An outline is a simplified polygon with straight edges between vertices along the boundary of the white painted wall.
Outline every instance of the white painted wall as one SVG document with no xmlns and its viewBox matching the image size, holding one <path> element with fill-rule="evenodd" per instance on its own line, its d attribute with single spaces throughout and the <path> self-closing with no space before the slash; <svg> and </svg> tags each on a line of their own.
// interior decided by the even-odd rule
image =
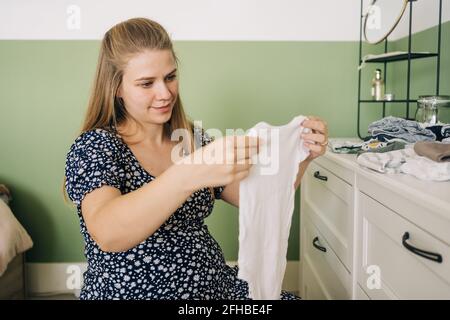
<svg viewBox="0 0 450 320">
<path fill-rule="evenodd" d="M 117 23 L 131 17 L 144 16 L 160 22 L 168 31 L 174 40 L 237 40 L 345 41 L 357 41 L 359 37 L 359 20 L 360 0 L 127 0 L 0 0 L 0 39 L 101 39 L 106 30 Z M 418 0 L 413 6 L 417 7 L 414 28 L 416 32 L 437 24 L 437 19 L 432 12 L 437 0 Z M 444 0 L 444 21 L 450 20 L 450 0 Z M 80 28 L 76 30 L 76 11 L 66 12 L 74 4 L 80 11 Z M 402 23 L 395 36 L 407 35 L 407 26 Z"/>
<path fill-rule="evenodd" d="M 439 0 L 418 0 L 413 3 L 412 33 L 416 33 L 434 26 L 438 24 L 439 10 Z M 400 21 L 400 22 L 389 37 L 390 40 L 396 40 L 408 35 L 409 27 L 409 6 L 407 6 L 405 12 Z M 450 21 L 450 0 L 442 0 L 442 22 Z M 386 4 L 386 8 L 393 7 L 400 7 L 393 2 L 402 2 L 405 0 L 377 0 Z M 364 0 L 366 4 L 372 0 Z"/>
<path fill-rule="evenodd" d="M 357 40 L 359 32 L 358 26 L 359 0 L 196 0 L 39 0 L 0 0 L 0 39 L 101 39 L 105 31 L 116 23 L 131 17 L 144 16 L 160 22 L 168 31 L 174 40 L 322 40 Z M 69 30 L 66 26 L 67 15 L 66 8 L 71 4 L 77 4 L 81 11 L 81 28 L 77 30 Z"/>
</svg>

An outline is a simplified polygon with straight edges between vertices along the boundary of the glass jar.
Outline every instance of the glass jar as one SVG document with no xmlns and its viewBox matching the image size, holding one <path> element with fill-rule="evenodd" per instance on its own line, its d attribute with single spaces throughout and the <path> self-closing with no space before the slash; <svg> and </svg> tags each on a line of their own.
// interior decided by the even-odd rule
<svg viewBox="0 0 450 320">
<path fill-rule="evenodd" d="M 417 122 L 424 123 L 428 125 L 434 125 L 439 122 L 438 115 L 439 108 L 446 107 L 450 106 L 450 96 L 433 96 L 427 95 L 429 96 L 419 96 L 419 99 L 417 101 L 417 109 L 415 115 L 415 119 Z"/>
</svg>

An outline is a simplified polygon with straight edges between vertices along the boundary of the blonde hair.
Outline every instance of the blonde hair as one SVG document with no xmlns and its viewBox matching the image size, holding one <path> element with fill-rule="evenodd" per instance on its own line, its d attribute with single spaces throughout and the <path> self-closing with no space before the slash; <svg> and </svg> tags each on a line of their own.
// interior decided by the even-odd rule
<svg viewBox="0 0 450 320">
<path fill-rule="evenodd" d="M 145 50 L 170 50 L 177 64 L 178 60 L 174 51 L 172 41 L 164 28 L 158 23 L 146 18 L 133 18 L 115 25 L 106 32 L 102 40 L 93 84 L 82 128 L 80 133 L 99 128 L 110 130 L 116 128 L 127 120 L 135 120 L 126 110 L 122 99 L 116 96 L 121 85 L 125 66 L 131 57 Z M 170 120 L 164 124 L 164 133 L 169 139 L 174 130 L 181 129 L 189 133 L 189 141 L 183 141 L 186 152 L 190 153 L 195 150 L 194 125 L 186 116 L 179 94 L 177 95 Z M 66 179 L 64 176 L 64 195 L 66 200 L 65 183 Z M 212 196 L 214 199 L 214 189 L 209 187 Z M 140 122 L 134 121 L 138 126 Z"/>
<path fill-rule="evenodd" d="M 120 125 L 127 119 L 134 120 L 127 112 L 121 98 L 117 97 L 117 93 L 121 84 L 125 66 L 131 57 L 145 50 L 170 50 L 178 65 L 178 60 L 173 49 L 172 42 L 164 28 L 156 22 L 145 18 L 133 18 L 117 24 L 107 31 L 102 41 L 100 50 L 95 78 L 84 122 L 81 131 L 85 132 L 96 128 L 109 128 Z M 178 95 L 173 109 L 171 118 L 164 126 L 164 133 L 169 137 L 173 130 L 183 128 L 191 132 L 193 128 L 192 122 L 188 120 L 184 112 L 180 96 Z"/>
</svg>

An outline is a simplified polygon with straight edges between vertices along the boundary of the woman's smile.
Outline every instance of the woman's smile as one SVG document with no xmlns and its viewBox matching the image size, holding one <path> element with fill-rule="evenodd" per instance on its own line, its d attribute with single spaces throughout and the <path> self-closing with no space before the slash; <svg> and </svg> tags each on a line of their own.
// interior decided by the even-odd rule
<svg viewBox="0 0 450 320">
<path fill-rule="evenodd" d="M 152 109 L 156 112 L 160 113 L 164 113 L 170 111 L 172 107 L 172 103 L 171 102 L 165 105 L 157 106 L 151 106 L 150 109 Z"/>
</svg>

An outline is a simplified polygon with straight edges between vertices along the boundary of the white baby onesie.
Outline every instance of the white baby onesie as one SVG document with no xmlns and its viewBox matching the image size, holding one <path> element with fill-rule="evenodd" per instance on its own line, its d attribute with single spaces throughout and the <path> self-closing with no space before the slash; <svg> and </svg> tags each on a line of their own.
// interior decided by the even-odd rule
<svg viewBox="0 0 450 320">
<path fill-rule="evenodd" d="M 239 197 L 239 245 L 238 264 L 239 268 L 238 277 L 248 282 L 250 298 L 257 300 L 266 299 L 276 300 L 280 299 L 282 281 L 285 274 L 288 240 L 294 206 L 295 191 L 294 186 L 300 162 L 304 160 L 309 154 L 309 150 L 303 146 L 303 140 L 300 135 L 310 129 L 304 129 L 301 125 L 306 118 L 302 116 L 297 116 L 287 124 L 283 126 L 272 126 L 264 122 L 260 122 L 251 129 L 247 135 L 260 137 L 266 142 L 260 149 L 260 153 L 251 159 L 257 162 L 251 167 L 249 176 L 240 182 Z"/>
</svg>

